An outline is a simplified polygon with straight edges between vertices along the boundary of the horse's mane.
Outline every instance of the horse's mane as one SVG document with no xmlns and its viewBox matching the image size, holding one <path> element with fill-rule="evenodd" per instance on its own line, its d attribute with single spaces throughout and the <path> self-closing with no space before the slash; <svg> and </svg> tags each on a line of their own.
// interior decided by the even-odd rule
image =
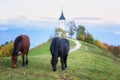
<svg viewBox="0 0 120 80">
<path fill-rule="evenodd" d="M 19 44 L 18 46 L 19 42 L 21 42 L 22 38 L 21 36 L 20 36 L 16 38 L 14 43 L 14 47 L 13 54 L 11 55 L 16 56 L 18 53 L 18 48 Z"/>
</svg>

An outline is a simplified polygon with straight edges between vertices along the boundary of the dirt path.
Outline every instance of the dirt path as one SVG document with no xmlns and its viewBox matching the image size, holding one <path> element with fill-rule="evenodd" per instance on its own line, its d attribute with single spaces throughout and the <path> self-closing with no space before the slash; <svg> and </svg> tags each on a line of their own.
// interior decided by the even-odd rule
<svg viewBox="0 0 120 80">
<path fill-rule="evenodd" d="M 70 49 L 70 52 L 78 50 L 81 46 L 80 42 L 77 40 L 68 38 L 71 40 L 75 42 L 76 46 L 74 48 Z"/>
</svg>

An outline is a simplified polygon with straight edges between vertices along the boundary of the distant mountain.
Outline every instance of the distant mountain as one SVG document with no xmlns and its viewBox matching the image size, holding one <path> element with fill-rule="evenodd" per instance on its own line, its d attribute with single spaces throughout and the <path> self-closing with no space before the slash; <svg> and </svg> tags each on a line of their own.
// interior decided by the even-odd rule
<svg viewBox="0 0 120 80">
<path fill-rule="evenodd" d="M 45 29 L 32 30 L 20 29 L 10 29 L 6 30 L 0 30 L 0 34 L 3 36 L 0 40 L 0 45 L 5 43 L 6 42 L 13 40 L 19 35 L 24 34 L 28 35 L 30 37 L 31 47 L 31 48 L 38 45 L 39 44 L 46 41 L 51 37 L 54 36 L 54 29 L 49 29 L 51 30 Z"/>
<path fill-rule="evenodd" d="M 54 29 L 58 27 L 59 27 L 59 22 L 58 20 L 54 18 L 44 17 L 40 18 L 42 17 L 37 17 L 36 20 L 30 20 L 23 16 L 13 19 L 11 19 L 3 23 L 0 23 L 0 33 L 3 37 L 0 40 L 0 45 L 5 43 L 7 41 L 14 40 L 16 36 L 20 35 L 21 34 L 26 34 L 30 36 L 32 40 L 33 39 L 38 37 L 36 36 L 42 36 L 39 38 L 44 38 L 43 40 L 45 40 L 45 36 L 46 36 L 46 39 L 48 39 L 48 35 L 51 36 L 54 34 Z M 120 24 L 116 23 L 109 21 L 111 22 L 100 23 L 96 23 L 97 21 L 99 21 L 103 20 L 102 18 L 92 17 L 76 17 L 78 18 L 73 18 L 74 21 L 75 19 L 76 26 L 81 25 L 85 26 L 87 31 L 91 33 L 95 39 L 97 39 L 103 42 L 104 43 L 106 43 L 110 45 L 120 45 Z M 32 46 L 35 45 L 39 44 L 40 41 L 36 40 L 37 41 L 32 42 Z M 67 25 L 68 21 L 72 20 L 73 19 L 70 19 L 66 20 L 66 27 L 68 27 Z M 94 22 L 96 22 L 95 23 L 91 23 L 90 21 Z M 45 35 L 43 35 L 44 33 Z M 75 38 L 75 35 L 74 36 Z"/>
</svg>

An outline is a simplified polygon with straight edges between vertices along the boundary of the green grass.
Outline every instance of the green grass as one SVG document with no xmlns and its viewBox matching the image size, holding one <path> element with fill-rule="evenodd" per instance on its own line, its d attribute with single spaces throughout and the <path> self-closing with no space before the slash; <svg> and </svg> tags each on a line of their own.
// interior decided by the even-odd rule
<svg viewBox="0 0 120 80">
<path fill-rule="evenodd" d="M 61 68 L 60 59 L 57 65 L 57 71 L 55 72 L 52 71 L 52 68 L 50 63 L 51 57 L 51 55 L 49 51 L 50 43 L 48 42 L 46 42 L 30 50 L 29 55 L 29 63 L 27 67 L 22 67 L 21 64 L 22 63 L 21 56 L 19 56 L 17 67 L 16 69 L 12 69 L 11 66 L 11 58 L 9 57 L 0 57 L 0 80 L 120 80 L 120 68 L 119 64 L 115 63 L 114 58 L 111 54 L 108 54 L 96 47 L 90 44 L 83 42 L 81 42 L 82 45 L 80 49 L 74 52 L 71 52 L 68 57 L 68 67 L 66 70 L 62 71 Z M 75 45 L 73 41 L 70 41 L 70 46 L 71 45 L 72 49 Z M 87 46 L 87 50 L 86 48 Z"/>
<path fill-rule="evenodd" d="M 70 49 L 74 48 L 76 44 L 71 40 L 69 40 L 70 44 Z"/>
</svg>

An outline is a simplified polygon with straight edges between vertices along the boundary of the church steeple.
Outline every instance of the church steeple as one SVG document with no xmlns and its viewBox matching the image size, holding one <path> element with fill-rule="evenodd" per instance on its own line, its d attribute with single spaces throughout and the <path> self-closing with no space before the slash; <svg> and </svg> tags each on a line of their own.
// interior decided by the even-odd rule
<svg viewBox="0 0 120 80">
<path fill-rule="evenodd" d="M 65 20 L 64 14 L 62 10 L 61 15 L 59 18 L 59 20 Z"/>
<path fill-rule="evenodd" d="M 60 23 L 59 27 L 63 30 L 65 31 L 65 20 L 66 20 L 64 16 L 63 9 L 59 18 L 59 25 Z"/>
</svg>

